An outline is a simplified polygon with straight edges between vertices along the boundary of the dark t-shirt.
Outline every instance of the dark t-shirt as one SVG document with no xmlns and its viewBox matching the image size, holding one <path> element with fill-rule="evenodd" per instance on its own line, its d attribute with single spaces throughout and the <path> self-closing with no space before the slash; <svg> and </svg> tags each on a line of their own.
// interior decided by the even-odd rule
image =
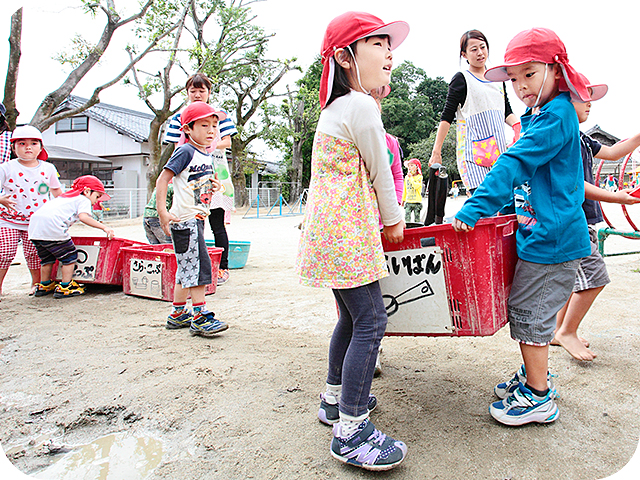
<svg viewBox="0 0 640 480">
<path fill-rule="evenodd" d="M 581 151 L 583 163 L 584 175 L 584 180 L 591 184 L 594 184 L 593 169 L 593 159 L 599 152 L 602 146 L 598 141 L 594 140 L 580 131 L 581 145 Z M 603 221 L 602 211 L 598 202 L 586 198 L 582 205 L 588 224 L 592 225 Z"/>
</svg>

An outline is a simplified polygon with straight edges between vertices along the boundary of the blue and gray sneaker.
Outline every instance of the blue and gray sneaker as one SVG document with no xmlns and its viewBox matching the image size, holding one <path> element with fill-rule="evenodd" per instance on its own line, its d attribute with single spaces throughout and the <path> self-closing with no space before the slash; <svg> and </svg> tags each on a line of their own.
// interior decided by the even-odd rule
<svg viewBox="0 0 640 480">
<path fill-rule="evenodd" d="M 331 455 L 343 463 L 354 465 L 368 470 L 379 471 L 392 469 L 403 461 L 407 452 L 407 446 L 402 442 L 387 436 L 375 428 L 368 418 L 360 424 L 357 432 L 347 439 L 340 437 L 340 423 L 333 426 L 334 437 L 331 444 Z"/>
<path fill-rule="evenodd" d="M 338 404 L 331 404 L 327 403 L 323 392 L 320 395 L 321 402 L 318 414 L 318 417 L 321 422 L 325 424 L 330 425 L 337 423 L 339 420 L 339 408 Z M 370 394 L 368 398 L 368 405 L 367 405 L 369 413 L 375 409 L 377 405 L 377 400 L 374 395 Z"/>
<path fill-rule="evenodd" d="M 550 423 L 556 420 L 559 415 L 559 410 L 556 404 L 551 390 L 549 390 L 545 397 L 541 400 L 534 398 L 533 393 L 520 382 L 512 395 L 503 400 L 492 403 L 489 409 L 490 414 L 499 422 L 511 426 L 517 426 L 535 422 L 538 423 Z"/>
<path fill-rule="evenodd" d="M 198 335 L 206 337 L 213 336 L 227 329 L 229 325 L 215 318 L 213 312 L 204 311 L 196 314 L 190 324 L 190 335 Z"/>
<path fill-rule="evenodd" d="M 494 387 L 494 392 L 499 399 L 504 399 L 511 395 L 517 388 L 519 383 L 525 384 L 527 380 L 525 367 L 523 363 L 513 378 L 506 382 L 500 383 Z M 558 394 L 553 381 L 554 374 L 547 373 L 547 384 L 549 389 L 552 393 L 553 398 L 557 398 Z"/>
<path fill-rule="evenodd" d="M 185 328 L 190 326 L 193 319 L 193 315 L 189 309 L 184 309 L 177 312 L 172 312 L 167 318 L 166 329 L 176 329 Z"/>
</svg>

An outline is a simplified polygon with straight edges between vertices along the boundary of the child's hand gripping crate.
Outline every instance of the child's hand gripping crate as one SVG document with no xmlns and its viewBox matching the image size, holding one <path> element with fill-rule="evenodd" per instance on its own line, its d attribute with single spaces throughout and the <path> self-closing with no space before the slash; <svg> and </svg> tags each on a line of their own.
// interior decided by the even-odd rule
<svg viewBox="0 0 640 480">
<path fill-rule="evenodd" d="M 144 243 L 116 237 L 110 240 L 105 237 L 73 236 L 72 240 L 78 251 L 78 258 L 75 268 L 73 279 L 80 283 L 91 283 L 115 285 L 123 285 L 123 260 L 121 248 L 136 245 L 144 245 Z M 60 262 L 55 261 L 52 272 L 52 278 L 61 279 L 61 272 L 58 267 Z"/>
<path fill-rule="evenodd" d="M 493 334 L 507 323 L 507 304 L 517 260 L 516 245 L 517 220 L 515 214 L 481 219 L 470 233 L 458 233 L 448 224 L 406 229 L 403 243 L 393 244 L 382 240 L 390 276 L 380 281 L 389 319 L 386 335 L 462 336 L 484 336 Z"/>
<path fill-rule="evenodd" d="M 173 301 L 177 263 L 172 244 L 163 244 L 159 245 L 145 245 L 126 248 L 122 248 L 123 256 L 123 290 L 125 294 L 159 299 L 167 301 Z M 207 247 L 212 266 L 212 283 L 206 286 L 205 295 L 213 294 L 216 290 L 219 265 L 223 249 L 215 247 Z"/>
</svg>

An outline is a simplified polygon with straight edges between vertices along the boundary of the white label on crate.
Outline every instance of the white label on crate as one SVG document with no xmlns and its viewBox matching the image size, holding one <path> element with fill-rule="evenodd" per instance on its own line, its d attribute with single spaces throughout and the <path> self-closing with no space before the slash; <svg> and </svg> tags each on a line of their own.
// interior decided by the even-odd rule
<svg viewBox="0 0 640 480">
<path fill-rule="evenodd" d="M 139 259 L 132 259 L 130 263 L 130 286 L 131 294 L 141 296 L 162 299 L 162 273 L 163 265 L 161 261 L 154 261 Z"/>
<path fill-rule="evenodd" d="M 452 324 L 444 274 L 444 265 L 442 259 L 442 251 L 438 246 L 384 253 L 390 275 L 384 278 L 380 282 L 388 318 L 387 332 L 392 333 L 424 334 L 435 333 L 452 333 Z"/>
<path fill-rule="evenodd" d="M 80 283 L 90 281 L 94 281 L 96 276 L 96 270 L 101 246 L 97 245 L 76 245 L 78 256 L 74 271 L 73 279 Z M 56 272 L 56 280 L 61 280 L 62 276 L 62 265 L 59 264 Z"/>
</svg>

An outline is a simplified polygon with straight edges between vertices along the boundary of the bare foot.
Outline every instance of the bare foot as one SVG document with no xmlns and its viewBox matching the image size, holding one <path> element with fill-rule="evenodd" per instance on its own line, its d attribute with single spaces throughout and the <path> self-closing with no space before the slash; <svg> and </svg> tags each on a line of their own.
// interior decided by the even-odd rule
<svg viewBox="0 0 640 480">
<path fill-rule="evenodd" d="M 585 347 L 589 347 L 590 343 L 588 340 L 582 337 L 578 337 L 579 340 L 583 343 Z M 557 346 L 561 346 L 561 343 L 554 337 L 555 338 L 551 341 L 550 345 Z"/>
<path fill-rule="evenodd" d="M 37 287 L 34 283 L 34 285 L 32 285 L 30 291 L 28 295 L 31 296 L 33 296 L 35 293 L 37 289 Z"/>
<path fill-rule="evenodd" d="M 582 361 L 592 361 L 598 356 L 586 347 L 583 340 L 576 335 L 563 335 L 556 332 L 555 340 L 576 359 Z"/>
</svg>

